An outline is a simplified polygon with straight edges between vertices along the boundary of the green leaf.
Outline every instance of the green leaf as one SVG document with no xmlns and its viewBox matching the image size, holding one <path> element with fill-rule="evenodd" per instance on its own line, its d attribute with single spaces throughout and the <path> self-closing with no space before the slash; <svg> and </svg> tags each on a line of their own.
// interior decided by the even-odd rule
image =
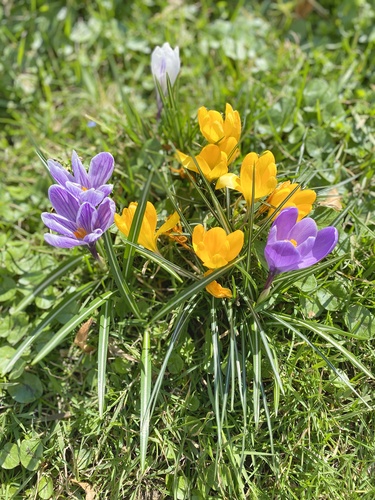
<svg viewBox="0 0 375 500">
<path fill-rule="evenodd" d="M 32 471 L 36 470 L 38 467 L 43 454 L 43 446 L 41 440 L 37 439 L 26 439 L 21 442 L 20 449 L 20 459 L 21 463 L 27 470 Z"/>
<path fill-rule="evenodd" d="M 48 500 L 53 496 L 54 492 L 53 482 L 51 477 L 47 476 L 42 476 L 38 483 L 38 494 L 40 499 L 44 500 Z"/>
<path fill-rule="evenodd" d="M 16 401 L 20 403 L 27 404 L 33 402 L 41 397 L 43 393 L 43 387 L 41 382 L 39 378 L 35 375 L 28 373 L 23 373 L 23 375 L 13 384 L 8 387 L 8 391 L 11 397 Z"/>
<path fill-rule="evenodd" d="M 19 452 L 17 444 L 8 442 L 3 445 L 0 454 L 0 466 L 4 469 L 12 469 L 18 466 L 20 462 Z"/>
<path fill-rule="evenodd" d="M 375 316 L 366 308 L 360 305 L 354 304 L 350 306 L 347 313 L 346 313 L 344 318 L 347 326 L 351 333 L 357 336 L 357 338 L 367 339 L 375 337 Z"/>
<path fill-rule="evenodd" d="M 0 373 L 2 376 L 6 374 L 8 370 L 9 359 L 10 361 L 14 355 L 16 351 L 13 347 L 7 346 L 2 346 L 4 347 L 0 347 Z"/>
</svg>

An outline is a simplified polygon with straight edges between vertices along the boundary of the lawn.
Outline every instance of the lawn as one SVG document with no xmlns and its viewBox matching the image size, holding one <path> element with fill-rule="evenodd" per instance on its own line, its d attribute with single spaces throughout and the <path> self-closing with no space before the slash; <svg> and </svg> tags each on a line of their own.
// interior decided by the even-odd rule
<svg viewBox="0 0 375 500">
<path fill-rule="evenodd" d="M 0 499 L 195 499 L 373 499 L 375 495 L 374 345 L 375 327 L 375 160 L 375 6 L 364 0 L 195 2 L 153 0 L 129 2 L 111 0 L 77 1 L 7 0 L 0 8 L 1 79 L 0 88 L 1 197 L 0 240 Z M 41 220 L 53 220 L 53 175 L 52 163 L 71 170 L 73 150 L 88 168 L 91 159 L 103 151 L 113 155 L 112 191 L 97 207 L 70 198 L 62 205 L 67 212 L 80 204 L 109 220 L 95 246 L 55 247 L 44 241 L 48 230 Z M 295 212 L 339 240 L 321 256 L 313 266 L 272 269 L 267 252 L 271 225 Z M 166 42 L 179 47 L 181 67 L 176 83 L 169 81 L 159 114 L 150 53 Z M 235 145 L 227 150 L 202 129 L 202 106 L 234 120 L 230 137 Z M 218 154 L 228 176 L 214 175 L 199 156 Z M 297 185 L 280 205 L 275 200 L 275 186 L 290 181 Z M 312 197 L 306 212 L 288 207 L 298 193 Z M 253 151 L 250 177 L 238 177 L 243 159 Z M 263 182 L 257 185 L 257 163 L 269 162 Z M 294 256 L 301 244 L 290 236 L 287 242 Z M 213 279 L 220 284 L 223 297 L 212 296 Z M 220 257 L 211 258 L 209 249 L 221 246 Z M 221 227 L 215 238 L 209 229 Z"/>
</svg>

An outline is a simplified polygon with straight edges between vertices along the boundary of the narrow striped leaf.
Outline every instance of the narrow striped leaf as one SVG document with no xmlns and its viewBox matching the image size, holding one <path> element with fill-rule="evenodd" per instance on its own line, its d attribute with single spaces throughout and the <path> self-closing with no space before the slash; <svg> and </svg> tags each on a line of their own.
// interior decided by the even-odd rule
<svg viewBox="0 0 375 500">
<path fill-rule="evenodd" d="M 141 427 L 140 440 L 140 454 L 141 470 L 145 470 L 147 448 L 149 433 L 150 409 L 149 400 L 150 402 L 152 372 L 151 367 L 150 344 L 150 333 L 148 328 L 145 328 L 143 336 L 143 341 L 141 361 L 141 390 L 140 413 L 140 423 Z"/>
<path fill-rule="evenodd" d="M 103 416 L 105 405 L 106 370 L 107 360 L 108 339 L 109 335 L 112 303 L 111 297 L 105 301 L 101 308 L 100 316 L 99 329 L 98 356 L 98 399 L 99 415 L 101 419 Z"/>
<path fill-rule="evenodd" d="M 194 295 L 198 293 L 210 283 L 211 281 L 216 279 L 222 275 L 233 267 L 245 257 L 241 257 L 241 258 L 234 261 L 226 266 L 216 270 L 208 276 L 204 277 L 191 285 L 171 299 L 161 310 L 159 310 L 151 320 L 151 323 L 156 321 L 167 314 Z"/>
<path fill-rule="evenodd" d="M 75 316 L 59 330 L 53 338 L 45 345 L 34 359 L 31 364 L 34 365 L 40 361 L 48 354 L 58 345 L 63 341 L 68 334 L 74 330 L 77 326 L 81 324 L 83 320 L 91 314 L 97 309 L 112 296 L 116 292 L 106 292 L 101 296 L 94 299 L 88 307 L 81 310 L 79 314 Z"/>
<path fill-rule="evenodd" d="M 121 296 L 124 300 L 129 310 L 139 319 L 141 319 L 141 314 L 139 310 L 129 286 L 123 277 L 121 270 L 118 264 L 116 256 L 114 252 L 111 237 L 108 231 L 103 236 L 108 262 L 109 266 L 113 277 L 116 283 L 119 292 Z"/>
<path fill-rule="evenodd" d="M 140 232 L 143 221 L 152 180 L 153 174 L 154 173 L 150 172 L 149 176 L 142 190 L 142 195 L 140 200 L 137 205 L 134 216 L 129 233 L 128 238 L 129 242 L 136 243 Z M 134 253 L 134 250 L 132 246 L 125 246 L 125 251 L 124 255 L 125 267 L 123 275 L 125 279 L 128 279 L 131 273 Z"/>
<path fill-rule="evenodd" d="M 18 348 L 6 367 L 4 373 L 10 372 L 16 362 L 20 359 L 25 352 L 41 334 L 45 328 L 55 320 L 57 316 L 61 314 L 67 308 L 72 304 L 77 302 L 81 298 L 95 285 L 95 282 L 91 282 L 79 288 L 74 292 L 66 297 L 58 304 L 50 312 L 22 343 Z"/>
</svg>

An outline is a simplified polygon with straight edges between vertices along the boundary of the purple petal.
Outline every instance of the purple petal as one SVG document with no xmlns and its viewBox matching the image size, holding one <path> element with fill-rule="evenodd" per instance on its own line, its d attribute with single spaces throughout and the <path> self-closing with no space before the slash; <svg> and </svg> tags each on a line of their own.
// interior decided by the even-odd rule
<svg viewBox="0 0 375 500">
<path fill-rule="evenodd" d="M 283 272 L 298 269 L 298 265 L 300 261 L 300 255 L 298 251 L 291 242 L 287 241 L 281 241 L 271 244 L 267 244 L 265 248 L 265 257 L 269 267 L 270 271 L 277 274 Z"/>
<path fill-rule="evenodd" d="M 75 179 L 76 182 L 82 186 L 86 187 L 87 188 L 91 187 L 89 184 L 89 178 L 85 169 L 83 165 L 76 152 L 74 151 L 73 150 L 72 157 L 72 167 Z"/>
<path fill-rule="evenodd" d="M 73 176 L 65 169 L 63 168 L 61 164 L 54 160 L 49 159 L 47 162 L 49 169 L 51 175 L 56 182 L 64 186 L 67 181 L 71 181 L 74 180 Z"/>
<path fill-rule="evenodd" d="M 101 203 L 104 198 L 104 194 L 99 190 L 93 189 L 93 188 L 85 191 L 81 191 L 80 198 L 81 203 L 87 202 L 94 206 L 100 205 L 98 204 Z"/>
<path fill-rule="evenodd" d="M 77 217 L 77 213 L 80 206 L 79 201 L 69 192 L 63 187 L 59 185 L 52 185 L 48 191 L 49 198 L 52 205 L 55 210 L 58 214 L 63 216 L 72 221 L 75 221 Z"/>
<path fill-rule="evenodd" d="M 77 219 L 77 224 L 78 228 L 83 228 L 88 235 L 92 232 L 96 222 L 97 218 L 97 212 L 94 206 L 89 203 L 85 202 L 81 206 L 78 212 Z"/>
<path fill-rule="evenodd" d="M 102 185 L 106 183 L 111 176 L 113 172 L 114 168 L 114 160 L 113 156 L 109 153 L 105 152 L 101 152 L 91 159 L 88 176 L 90 184 L 91 185 L 87 187 L 91 187 L 98 188 Z"/>
<path fill-rule="evenodd" d="M 81 185 L 76 183 L 77 182 L 68 181 L 67 183 L 66 181 L 65 188 L 78 200 L 80 200 L 81 194 L 83 191 Z"/>
<path fill-rule="evenodd" d="M 86 245 L 86 243 L 82 240 L 73 239 L 66 236 L 53 235 L 53 234 L 46 233 L 45 235 L 44 233 L 44 238 L 47 243 L 55 247 L 64 248 L 70 248 L 81 245 Z"/>
<path fill-rule="evenodd" d="M 83 241 L 89 245 L 91 245 L 94 243 L 102 236 L 103 232 L 101 229 L 96 229 L 96 230 L 89 234 L 84 237 Z"/>
<path fill-rule="evenodd" d="M 304 242 L 299 245 L 298 246 L 298 252 L 300 253 L 301 259 L 303 259 L 307 258 L 308 254 L 310 254 L 311 250 L 314 246 L 316 237 L 312 236 L 307 238 Z"/>
<path fill-rule="evenodd" d="M 289 239 L 289 234 L 292 229 L 296 223 L 298 216 L 298 209 L 294 207 L 290 207 L 285 209 L 282 209 L 280 213 L 275 220 L 272 227 L 277 227 L 277 233 L 276 240 L 285 240 Z"/>
<path fill-rule="evenodd" d="M 103 198 L 109 196 L 111 193 L 113 189 L 113 185 L 111 184 L 105 184 L 101 186 L 97 189 L 97 190 L 103 193 Z"/>
<path fill-rule="evenodd" d="M 316 238 L 313 246 L 310 252 L 302 258 L 302 260 L 299 265 L 299 270 L 313 265 L 321 260 L 329 254 L 333 249 L 336 245 L 338 240 L 338 232 L 336 228 L 330 226 L 319 231 Z"/>
<path fill-rule="evenodd" d="M 316 224 L 314 220 L 310 218 L 305 218 L 296 224 L 291 230 L 288 238 L 289 240 L 294 239 L 297 243 L 299 245 L 304 242 L 307 238 L 312 237 L 316 238 L 317 232 L 317 228 Z"/>
<path fill-rule="evenodd" d="M 98 216 L 95 228 L 100 228 L 104 232 L 110 227 L 114 220 L 114 214 L 116 209 L 115 204 L 111 199 L 108 198 L 102 202 L 99 206 L 97 210 Z"/>
<path fill-rule="evenodd" d="M 67 236 L 73 237 L 74 230 L 75 232 L 77 228 L 76 223 L 69 220 L 57 214 L 47 213 L 49 212 L 44 212 L 41 216 L 44 223 L 48 228 L 61 234 Z"/>
</svg>

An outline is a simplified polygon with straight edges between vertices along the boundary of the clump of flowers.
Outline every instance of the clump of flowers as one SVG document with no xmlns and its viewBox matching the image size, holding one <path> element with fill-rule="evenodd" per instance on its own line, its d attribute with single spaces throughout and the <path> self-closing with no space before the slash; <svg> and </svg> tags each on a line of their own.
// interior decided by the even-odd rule
<svg viewBox="0 0 375 500">
<path fill-rule="evenodd" d="M 51 175 L 57 184 L 52 185 L 49 189 L 48 195 L 55 213 L 42 213 L 42 220 L 47 227 L 58 234 L 45 233 L 44 240 L 52 246 L 63 248 L 70 248 L 81 245 L 87 246 L 93 256 L 99 261 L 99 257 L 96 247 L 96 242 L 110 226 L 113 222 L 115 210 L 115 203 L 108 197 L 114 187 L 106 183 L 111 176 L 114 168 L 114 160 L 111 154 L 103 152 L 95 156 L 90 163 L 89 171 L 87 172 L 77 154 L 74 150 L 72 156 L 72 166 L 73 174 L 64 169 L 61 164 L 53 160 L 47 162 Z"/>
</svg>

